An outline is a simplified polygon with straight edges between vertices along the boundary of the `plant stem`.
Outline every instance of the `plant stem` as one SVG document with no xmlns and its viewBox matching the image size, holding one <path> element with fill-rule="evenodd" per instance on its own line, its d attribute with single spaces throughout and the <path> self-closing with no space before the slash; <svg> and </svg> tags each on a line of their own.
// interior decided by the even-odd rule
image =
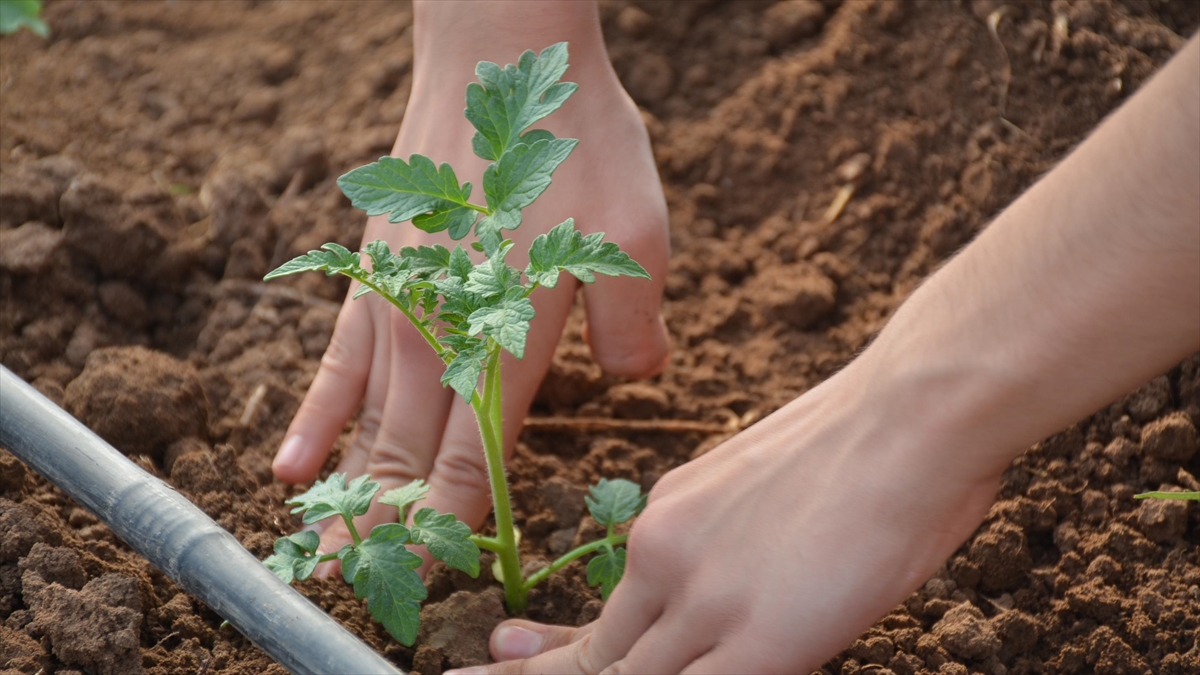
<svg viewBox="0 0 1200 675">
<path fill-rule="evenodd" d="M 436 338 L 415 316 L 410 309 L 403 306 L 399 301 L 392 297 L 382 289 L 365 278 L 351 277 L 370 288 L 398 309 L 410 322 L 444 362 L 449 363 L 450 359 L 445 348 L 438 342 Z"/>
<path fill-rule="evenodd" d="M 493 552 L 499 552 L 501 549 L 501 543 L 495 538 L 472 534 L 467 538 L 474 543 L 481 549 Z"/>
<path fill-rule="evenodd" d="M 625 542 L 628 538 L 628 534 L 622 534 L 591 542 L 583 545 L 565 554 L 553 562 L 547 567 L 541 569 L 524 581 L 523 588 L 526 593 L 550 575 L 579 558 L 602 548 L 611 550 L 612 546 L 619 545 Z"/>
<path fill-rule="evenodd" d="M 524 612 L 527 594 L 522 582 L 519 554 L 515 540 L 512 513 L 504 467 L 502 401 L 500 377 L 500 347 L 489 339 L 488 356 L 484 377 L 484 393 L 482 399 L 478 396 L 473 397 L 472 404 L 480 428 L 492 491 L 497 534 L 495 540 L 498 545 L 496 551 L 504 578 L 506 600 L 509 610 L 514 613 Z"/>
<path fill-rule="evenodd" d="M 353 523 L 353 519 L 345 514 L 341 514 L 341 515 L 353 540 L 354 545 L 358 545 L 361 544 L 362 540 Z"/>
<path fill-rule="evenodd" d="M 318 563 L 327 562 L 338 558 L 338 552 L 332 552 L 321 555 L 318 559 Z"/>
</svg>

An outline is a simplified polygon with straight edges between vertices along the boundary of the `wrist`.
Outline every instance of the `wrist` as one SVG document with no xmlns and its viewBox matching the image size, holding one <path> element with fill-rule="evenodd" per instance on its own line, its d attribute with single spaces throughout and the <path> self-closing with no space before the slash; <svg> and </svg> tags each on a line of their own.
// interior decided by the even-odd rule
<svg viewBox="0 0 1200 675">
<path fill-rule="evenodd" d="M 470 2 L 450 0 L 414 2 L 414 86 L 457 86 L 459 78 L 468 81 L 478 61 L 491 61 L 499 64 L 512 63 L 527 49 L 538 51 L 552 44 L 565 41 L 569 43 L 571 67 L 566 79 L 590 86 L 605 83 L 617 83 L 603 38 L 598 9 L 595 2 L 588 0 L 492 0 L 485 2 Z"/>
</svg>

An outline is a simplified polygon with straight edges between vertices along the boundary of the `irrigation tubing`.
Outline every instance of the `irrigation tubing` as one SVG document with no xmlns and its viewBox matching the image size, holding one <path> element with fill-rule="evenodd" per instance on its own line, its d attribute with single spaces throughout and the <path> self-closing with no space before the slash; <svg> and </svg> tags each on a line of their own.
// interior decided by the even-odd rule
<svg viewBox="0 0 1200 675">
<path fill-rule="evenodd" d="M 7 369 L 0 366 L 0 444 L 93 513 L 119 537 L 188 592 L 214 610 L 289 671 L 297 675 L 402 675 L 404 674 L 291 587 L 279 580 L 230 534 L 168 485 L 139 468 L 122 454 Z"/>
</svg>

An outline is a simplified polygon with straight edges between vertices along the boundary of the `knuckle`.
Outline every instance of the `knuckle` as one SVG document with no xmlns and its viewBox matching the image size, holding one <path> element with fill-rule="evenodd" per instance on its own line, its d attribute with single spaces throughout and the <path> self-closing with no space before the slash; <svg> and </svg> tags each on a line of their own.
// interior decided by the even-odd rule
<svg viewBox="0 0 1200 675">
<path fill-rule="evenodd" d="M 461 488 L 473 491 L 486 490 L 489 485 L 488 475 L 482 452 L 458 451 L 440 452 L 436 464 L 436 469 L 441 481 L 455 488 Z"/>
<path fill-rule="evenodd" d="M 370 451 L 370 460 L 368 472 L 375 478 L 384 477 L 392 477 L 410 480 L 425 476 L 419 454 L 411 450 L 410 446 L 399 441 L 386 432 L 378 434 Z"/>
<path fill-rule="evenodd" d="M 592 634 L 588 634 L 575 643 L 575 647 L 572 651 L 573 655 L 574 664 L 576 671 L 588 675 L 599 675 L 604 665 L 596 663 L 596 656 L 595 651 L 592 647 Z"/>
<path fill-rule="evenodd" d="M 345 376 L 349 375 L 352 369 L 351 365 L 354 359 L 354 353 L 340 332 L 335 331 L 321 359 L 320 368 L 326 370 L 334 375 Z"/>
</svg>

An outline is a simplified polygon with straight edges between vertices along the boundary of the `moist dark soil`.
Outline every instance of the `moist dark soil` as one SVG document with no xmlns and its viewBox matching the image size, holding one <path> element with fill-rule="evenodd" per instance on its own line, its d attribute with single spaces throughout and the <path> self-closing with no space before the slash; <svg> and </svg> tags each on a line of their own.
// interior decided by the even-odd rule
<svg viewBox="0 0 1200 675">
<path fill-rule="evenodd" d="M 268 465 L 328 342 L 345 285 L 315 274 L 265 286 L 258 281 L 270 267 L 328 240 L 357 247 L 365 221 L 338 192 L 333 178 L 388 151 L 404 114 L 411 80 L 411 9 L 403 3 L 229 1 L 128 3 L 49 0 L 45 15 L 54 33 L 48 41 L 23 32 L 0 41 L 0 361 L 198 504 L 260 557 L 298 524 L 283 503 L 296 489 L 272 481 Z M 1057 0 L 1047 3 L 791 0 L 784 2 L 604 2 L 604 27 L 616 69 L 644 111 L 670 206 L 673 251 L 664 312 L 675 341 L 667 372 L 648 383 L 628 384 L 602 375 L 581 339 L 582 309 L 576 310 L 532 414 L 751 423 L 826 379 L 866 344 L 913 288 L 1140 86 L 1200 26 L 1200 3 L 1177 0 Z M 828 674 L 1163 674 L 1200 673 L 1200 509 L 1180 502 L 1134 502 L 1134 493 L 1166 486 L 1199 489 L 1200 356 L 1194 356 L 1130 395 L 1027 451 L 1011 468 L 989 518 L 932 580 L 824 667 Z M 121 543 L 97 519 L 0 450 L 0 665 L 5 673 L 281 674 L 282 669 Z M 646 485 L 722 440 L 720 435 L 676 431 L 539 429 L 524 432 L 512 465 L 515 505 L 528 559 L 546 559 L 600 532 L 583 510 L 581 486 L 601 476 L 628 478 Z M 434 569 L 416 649 L 391 642 L 341 581 L 306 581 L 300 590 L 395 662 L 424 674 L 485 661 L 488 632 L 504 613 L 494 582 Z M 544 621 L 583 625 L 602 607 L 579 566 L 532 594 L 529 616 Z"/>
</svg>

